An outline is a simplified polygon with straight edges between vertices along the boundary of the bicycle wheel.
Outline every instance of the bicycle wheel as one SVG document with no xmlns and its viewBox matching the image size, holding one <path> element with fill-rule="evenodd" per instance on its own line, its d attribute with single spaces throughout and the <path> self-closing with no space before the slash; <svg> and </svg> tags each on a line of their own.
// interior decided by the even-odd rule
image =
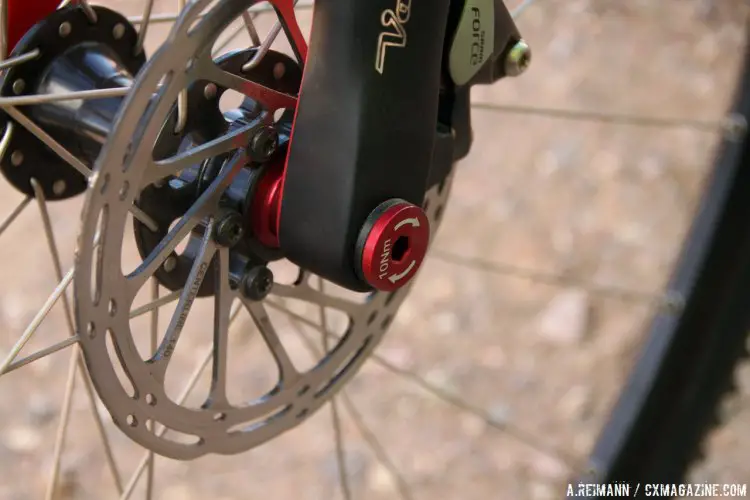
<svg viewBox="0 0 750 500">
<path fill-rule="evenodd" d="M 742 82 L 733 113 L 723 120 L 687 121 L 546 109 L 492 105 L 513 122 L 502 140 L 503 166 L 480 149 L 458 166 L 432 170 L 424 203 L 388 202 L 362 233 L 368 235 L 395 206 L 422 224 L 456 226 L 450 234 L 442 227 L 417 282 L 389 291 L 344 290 L 348 277 L 331 270 L 318 250 L 285 250 L 285 243 L 306 238 L 276 228 L 278 193 L 302 192 L 278 183 L 291 138 L 297 91 L 305 78 L 336 67 L 334 61 L 312 61 L 296 27 L 312 19 L 309 10 L 290 1 L 273 2 L 282 21 L 255 15 L 268 3 L 198 1 L 185 6 L 179 17 L 146 10 L 149 18 L 176 22 L 161 48 L 146 64 L 109 130 L 87 193 L 76 263 L 76 317 L 90 378 L 119 432 L 110 438 L 118 453 L 114 484 L 100 473 L 107 450 L 96 452 L 85 438 L 87 422 L 70 421 L 72 389 L 65 392 L 48 496 L 130 497 L 138 488 L 177 499 L 202 494 L 228 498 L 275 497 L 420 498 L 556 497 L 573 476 L 588 481 L 682 481 L 713 423 L 745 349 L 746 315 L 741 301 L 748 278 L 743 215 L 746 99 Z M 665 32 L 661 20 L 680 6 L 664 3 L 661 12 L 635 7 L 524 4 L 530 31 L 553 18 L 568 30 L 533 67 L 552 66 L 548 79 L 533 80 L 531 71 L 517 81 L 554 85 L 554 65 L 582 61 L 585 49 L 570 60 L 575 28 L 613 30 L 613 47 L 628 40 L 612 27 L 624 21 L 640 35 Z M 713 138 L 707 132 L 721 133 L 720 152 L 666 294 L 632 291 L 659 282 L 656 271 L 671 265 L 671 249 L 661 248 L 652 262 L 640 258 L 642 234 L 631 226 L 609 237 L 600 235 L 621 210 L 630 209 L 654 219 L 647 236 L 666 232 L 676 244 L 682 238 L 674 204 L 687 220 L 692 212 L 680 189 L 699 192 L 699 172 L 660 171 L 659 161 L 696 165 Z M 571 146 L 515 112 L 677 127 L 669 142 L 643 131 L 618 139 L 600 125 L 571 126 L 563 138 L 585 132 L 587 138 Z M 655 310 L 654 319 L 641 355 L 586 465 L 585 458 L 613 394 L 592 399 L 585 392 L 623 383 L 624 354 L 639 338 L 613 339 Z M 471 137 L 450 128 L 461 115 L 461 96 L 440 101 L 438 136 L 451 140 L 455 158 L 463 157 Z M 687 95 L 696 111 L 724 105 L 724 98 L 677 84 L 664 108 L 682 110 Z M 316 10 L 311 46 L 336 46 L 335 21 L 350 22 L 345 13 Z M 600 215 L 577 221 L 575 237 L 546 226 L 576 212 L 577 197 L 595 205 Z M 691 35 L 695 41 L 715 30 L 724 34 L 712 48 L 737 45 L 738 24 L 723 19 Z M 335 187 L 323 164 L 309 158 L 321 174 L 306 187 L 321 206 Z M 62 482 L 57 477 L 64 456 L 66 427 L 77 434 L 78 458 Z M 523 160 L 529 130 L 551 144 L 530 170 Z M 499 115 L 475 111 L 472 118 L 476 149 Z M 616 276 L 619 286 L 598 285 L 596 298 L 587 295 L 586 269 Z M 583 240 L 609 261 L 603 264 L 572 256 L 570 238 Z M 421 26 L 419 13 L 411 20 L 397 2 L 382 26 Z M 544 180 L 539 203 L 513 195 L 520 183 Z M 426 391 L 427 399 L 394 385 L 369 360 Z M 564 274 L 526 272 L 532 283 L 516 283 L 526 264 L 571 267 Z M 588 180 L 569 169 L 602 143 Z M 472 90 L 486 101 L 514 85 L 508 80 Z M 462 294 L 471 296 L 472 312 L 443 313 L 445 302 L 459 306 Z M 590 306 L 595 308 L 597 337 L 581 341 Z M 510 213 L 537 237 L 535 247 L 507 222 Z M 304 99 L 324 123 L 335 104 Z M 311 236 L 330 234 L 329 219 L 310 219 Z M 508 252 L 515 264 L 504 267 L 480 251 Z M 345 103 L 350 82 L 326 80 Z M 266 50 L 281 30 L 292 40 L 280 50 Z M 643 101 L 624 99 L 624 106 L 635 110 L 653 106 L 650 93 Z M 580 90 L 595 106 L 612 99 L 591 90 Z M 595 54 L 584 69 L 600 65 L 597 81 L 611 78 Z M 333 162 L 348 152 L 319 141 Z M 714 80 L 730 87 L 734 68 L 725 68 Z M 10 469 L 19 475 L 38 456 L 25 449 L 28 460 Z M 630 247 L 628 272 L 618 272 L 624 251 L 617 244 Z M 502 222 L 499 239 L 486 231 L 493 217 Z M 616 163 L 618 157 L 638 163 L 635 175 Z M 635 195 L 628 189 L 645 178 L 653 185 Z M 123 462 L 136 467 L 129 480 L 119 478 Z M 680 60 L 666 48 L 653 62 Z M 365 421 L 389 424 L 378 436 Z M 330 452 L 321 441 L 332 429 L 335 439 Z M 401 46 L 387 48 L 384 71 Z M 249 331 L 263 339 L 251 352 Z M 539 282 L 564 284 L 561 294 Z M 34 441 L 30 428 L 15 441 Z M 496 202 L 497 190 L 516 207 Z M 233 38 L 236 32 L 248 34 L 251 44 Z M 305 142 L 296 121 L 293 139 Z M 508 392 L 514 405 L 494 399 Z M 407 133 L 395 124 L 389 138 Z M 554 423 L 560 412 L 573 423 Z M 306 269 L 317 265 L 325 280 Z M 551 243 L 551 252 L 539 248 L 539 241 Z M 330 415 L 317 409 L 331 402 Z M 361 268 L 358 279 L 373 277 Z M 36 494 L 31 484 L 21 494 Z"/>
</svg>

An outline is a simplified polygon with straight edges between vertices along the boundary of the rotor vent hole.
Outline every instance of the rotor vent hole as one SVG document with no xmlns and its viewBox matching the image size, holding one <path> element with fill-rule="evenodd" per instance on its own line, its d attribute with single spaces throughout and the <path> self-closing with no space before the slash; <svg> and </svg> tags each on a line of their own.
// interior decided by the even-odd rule
<svg viewBox="0 0 750 500">
<path fill-rule="evenodd" d="M 404 260 L 410 249 L 410 245 L 409 238 L 405 236 L 399 236 L 393 245 L 391 252 L 391 258 L 395 263 L 399 263 Z"/>
<path fill-rule="evenodd" d="M 91 280 L 90 284 L 91 298 L 93 304 L 98 305 L 101 299 L 101 292 L 104 275 L 103 245 L 101 242 L 106 236 L 108 220 L 108 205 L 104 205 L 99 214 L 94 233 L 94 241 L 91 242 L 93 257 L 91 260 Z M 96 237 L 99 241 L 97 242 Z"/>
<path fill-rule="evenodd" d="M 226 113 L 240 108 L 245 98 L 243 94 L 231 89 L 226 89 L 228 90 L 224 91 L 219 100 L 219 108 L 222 113 Z"/>
<path fill-rule="evenodd" d="M 196 445 L 201 442 L 201 438 L 198 436 L 177 431 L 172 428 L 167 428 L 169 432 L 164 432 L 160 437 L 160 438 L 170 442 L 182 445 Z"/>
<path fill-rule="evenodd" d="M 191 235 L 189 232 L 177 245 L 174 249 L 174 253 L 181 255 L 185 252 L 191 239 Z M 170 224 L 167 234 L 173 230 L 181 220 L 181 218 L 178 218 Z M 164 266 L 165 270 L 169 272 L 170 264 L 165 260 Z"/>
<path fill-rule="evenodd" d="M 330 379 L 323 384 L 316 392 L 314 397 L 317 398 L 324 396 L 345 373 L 355 366 L 372 341 L 374 335 L 370 334 L 356 351 L 352 353 L 341 363 L 339 367 Z"/>
<path fill-rule="evenodd" d="M 230 339 L 225 360 L 227 373 L 233 373 L 233 377 L 227 380 L 226 389 L 226 396 L 230 404 L 234 406 L 241 406 L 264 397 L 273 392 L 280 379 L 279 369 L 275 360 L 273 352 L 264 341 L 255 341 L 263 337 L 252 318 L 243 307 L 233 323 L 230 332 Z M 284 340 L 287 332 L 279 330 L 278 335 Z M 274 317 L 270 317 L 273 328 L 280 329 L 274 321 Z M 267 307 L 267 313 L 271 316 L 273 312 Z"/>
<path fill-rule="evenodd" d="M 282 259 L 277 261 L 271 262 L 267 266 L 273 274 L 275 283 L 282 285 L 296 285 L 301 279 L 301 269 L 286 259 Z"/>
<path fill-rule="evenodd" d="M 131 398 L 135 397 L 136 392 L 135 387 L 123 364 L 121 354 L 113 333 L 109 328 L 106 332 L 106 340 L 105 338 L 106 347 L 110 362 L 124 392 Z"/>
</svg>

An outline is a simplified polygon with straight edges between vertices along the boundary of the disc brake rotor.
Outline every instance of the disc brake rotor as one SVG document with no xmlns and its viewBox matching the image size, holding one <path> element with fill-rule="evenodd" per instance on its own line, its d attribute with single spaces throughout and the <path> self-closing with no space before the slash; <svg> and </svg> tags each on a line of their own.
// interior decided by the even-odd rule
<svg viewBox="0 0 750 500">
<path fill-rule="evenodd" d="M 249 156 L 251 140 L 263 126 L 276 125 L 272 115 L 280 109 L 293 110 L 297 98 L 286 89 L 275 89 L 250 81 L 249 73 L 229 72 L 211 60 L 210 49 L 221 32 L 254 2 L 221 2 L 199 16 L 211 2 L 206 0 L 191 3 L 177 22 L 168 41 L 140 73 L 133 92 L 129 94 L 96 166 L 92 188 L 87 194 L 77 258 L 75 292 L 82 348 L 93 383 L 117 426 L 133 440 L 156 453 L 179 459 L 190 459 L 209 453 L 231 454 L 241 452 L 269 440 L 300 423 L 333 396 L 352 377 L 380 341 L 410 286 L 393 293 L 372 293 L 364 304 L 326 295 L 313 286 L 310 274 L 303 271 L 294 285 L 273 284 L 270 299 L 292 298 L 343 312 L 349 319 L 345 334 L 332 340 L 333 347 L 308 371 L 298 371 L 283 348 L 266 310 L 268 303 L 243 294 L 234 271 L 238 257 L 247 257 L 246 247 L 221 243 L 215 236 L 230 193 L 241 177 L 257 167 Z M 166 395 L 164 378 L 190 308 L 197 295 L 214 295 L 213 368 L 210 395 L 200 408 L 188 407 Z M 164 129 L 170 131 L 179 92 L 187 87 L 190 98 L 208 83 L 215 84 L 219 92 L 228 88 L 241 92 L 261 108 L 230 124 L 218 138 L 164 155 L 153 152 Z M 252 316 L 278 367 L 279 378 L 275 388 L 257 400 L 231 406 L 227 399 L 227 340 L 230 305 L 238 299 Z M 218 167 L 195 196 L 159 219 L 157 212 L 159 241 L 150 243 L 142 264 L 130 274 L 120 272 L 128 209 L 144 193 L 180 178 L 192 169 L 218 161 Z M 182 289 L 177 307 L 154 355 L 144 361 L 133 340 L 145 333 L 131 330 L 130 312 L 137 293 L 174 253 L 179 241 L 191 233 L 197 244 L 179 274 L 184 277 L 169 284 L 171 289 Z M 428 218 L 436 225 L 448 195 L 450 179 L 427 194 Z M 272 1 L 291 40 L 301 40 L 291 0 Z M 191 444 L 170 440 L 168 433 L 154 431 L 158 424 L 195 438 Z M 113 363 L 119 364 L 135 390 L 130 395 L 118 377 Z M 106 339 L 109 335 L 118 356 L 108 356 Z M 211 275 L 209 291 L 202 287 L 210 268 Z M 171 229 L 161 227 L 178 218 Z M 304 47 L 295 47 L 298 54 L 305 52 Z"/>
</svg>

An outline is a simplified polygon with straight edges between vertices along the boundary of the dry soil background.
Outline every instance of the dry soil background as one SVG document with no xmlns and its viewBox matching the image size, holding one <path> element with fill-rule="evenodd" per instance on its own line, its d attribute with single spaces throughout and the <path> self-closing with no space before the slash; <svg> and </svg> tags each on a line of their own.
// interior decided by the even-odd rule
<svg viewBox="0 0 750 500">
<path fill-rule="evenodd" d="M 379 352 L 394 365 L 421 374 L 429 383 L 486 409 L 486 420 L 447 404 L 409 381 L 369 364 L 347 390 L 366 423 L 411 486 L 414 499 L 474 500 L 559 498 L 570 471 L 588 452 L 635 354 L 651 304 L 646 300 L 623 300 L 605 291 L 612 286 L 658 294 L 688 223 L 712 153 L 715 135 L 682 127 L 668 130 L 476 110 L 473 119 L 476 140 L 471 155 L 459 166 L 451 201 L 435 244 L 440 253 L 430 259 Z M 728 102 L 742 46 L 747 6 L 743 1 L 633 0 L 539 0 L 522 14 L 517 23 L 534 50 L 533 67 L 521 78 L 474 91 L 475 102 L 719 120 Z M 186 463 L 157 459 L 157 500 L 234 499 L 324 500 L 340 498 L 329 410 L 325 409 L 298 429 L 257 450 L 233 457 L 214 457 Z M 0 500 L 40 499 L 48 471 L 69 357 L 62 353 L 0 379 Z M 0 254 L 0 352 L 10 347 L 55 285 L 38 214 L 32 205 L 3 236 Z M 85 500 L 116 498 L 91 419 L 89 408 L 79 383 L 62 471 L 61 496 Z M 750 478 L 750 411 L 750 369 L 739 370 L 740 394 L 725 404 L 726 426 L 710 436 L 707 460 L 695 468 L 694 479 L 713 482 L 742 482 Z M 380 500 L 399 498 L 396 484 L 349 416 L 342 410 L 347 466 L 355 499 Z M 81 199 L 52 207 L 65 267 L 71 262 Z M 234 381 L 243 387 L 267 381 L 267 370 L 254 358 L 243 358 L 231 367 Z M 59 305 L 28 348 L 50 345 L 68 334 Z M 126 478 L 141 455 L 104 417 Z M 242 318 L 232 343 L 237 352 L 251 351 L 249 318 Z M 512 275 L 512 266 L 565 278 L 556 284 Z M 9 211 L 21 198 L 5 183 L 0 183 L 0 210 Z M 184 335 L 189 365 L 204 349 L 200 336 Z M 106 4 L 133 16 L 141 13 L 140 1 L 111 0 Z M 302 350 L 292 331 L 281 328 L 290 350 Z M 153 26 L 148 45 L 153 49 L 166 28 Z M 174 2 L 157 1 L 155 12 L 171 12 Z M 492 262 L 493 273 L 480 266 L 476 259 Z M 258 23 L 267 29 L 272 23 L 267 17 Z"/>
</svg>

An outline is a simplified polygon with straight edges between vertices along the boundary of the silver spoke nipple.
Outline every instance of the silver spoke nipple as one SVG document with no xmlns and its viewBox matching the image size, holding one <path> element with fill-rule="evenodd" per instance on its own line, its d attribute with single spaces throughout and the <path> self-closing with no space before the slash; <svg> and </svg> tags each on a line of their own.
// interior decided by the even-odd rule
<svg viewBox="0 0 750 500">
<path fill-rule="evenodd" d="M 23 163 L 24 159 L 24 155 L 22 151 L 18 150 L 15 150 L 11 155 L 10 161 L 13 166 L 19 166 Z"/>
<path fill-rule="evenodd" d="M 125 32 L 125 27 L 122 23 L 118 23 L 113 27 L 112 34 L 112 35 L 115 40 L 119 40 L 124 36 Z"/>
<path fill-rule="evenodd" d="M 58 29 L 58 32 L 60 36 L 64 38 L 68 36 L 69 36 L 72 31 L 72 26 L 68 21 L 61 23 Z"/>
</svg>

